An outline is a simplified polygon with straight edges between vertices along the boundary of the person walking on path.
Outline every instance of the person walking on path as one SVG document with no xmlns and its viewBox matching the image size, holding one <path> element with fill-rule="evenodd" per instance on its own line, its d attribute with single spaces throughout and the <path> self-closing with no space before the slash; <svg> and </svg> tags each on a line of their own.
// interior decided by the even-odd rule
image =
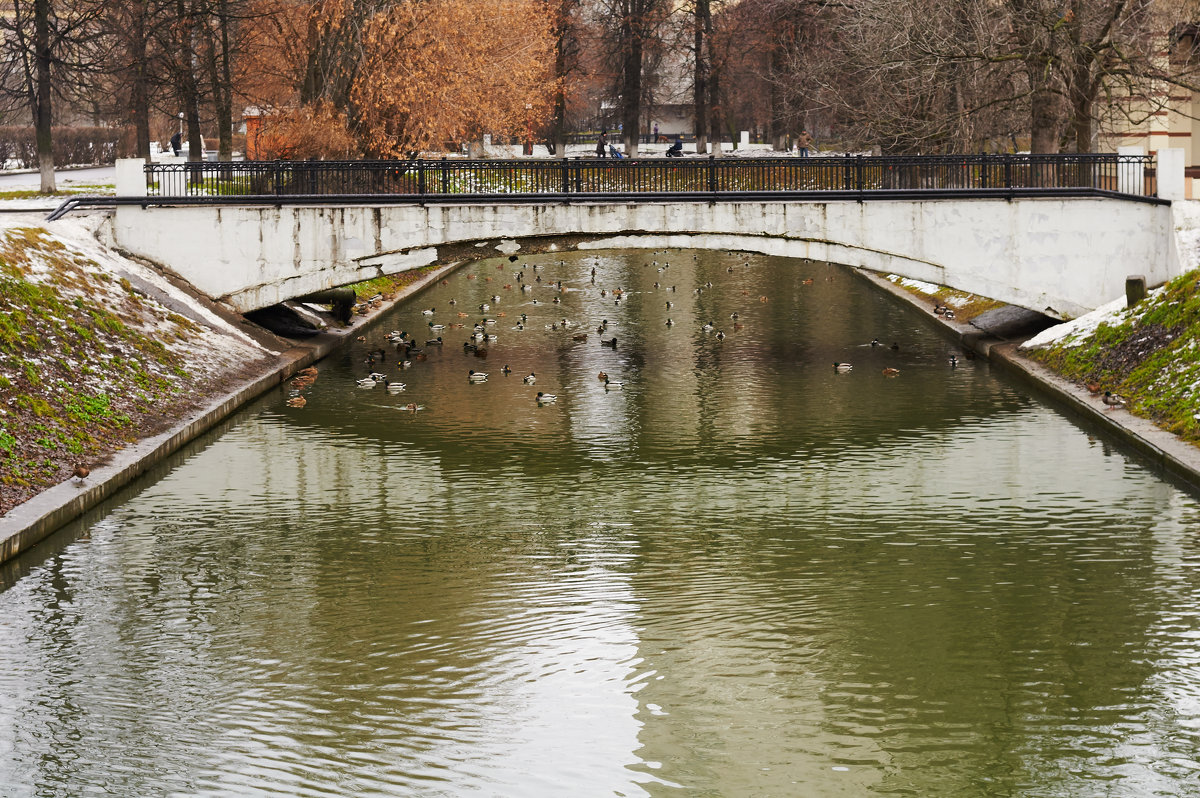
<svg viewBox="0 0 1200 798">
<path fill-rule="evenodd" d="M 596 150 L 596 156 L 603 159 L 606 155 L 607 145 L 607 130 L 602 130 L 597 143 Z"/>
<path fill-rule="evenodd" d="M 797 141 L 798 152 L 800 157 L 808 157 L 809 153 L 809 149 L 813 147 L 814 143 L 812 136 L 808 133 L 806 129 L 802 129 Z"/>
</svg>

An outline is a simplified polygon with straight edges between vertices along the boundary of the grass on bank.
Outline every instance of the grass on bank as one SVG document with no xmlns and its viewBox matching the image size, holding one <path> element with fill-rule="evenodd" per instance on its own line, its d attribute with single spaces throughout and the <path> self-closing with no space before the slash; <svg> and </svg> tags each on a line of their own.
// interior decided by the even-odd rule
<svg viewBox="0 0 1200 798">
<path fill-rule="evenodd" d="M 1027 350 L 1028 356 L 1094 392 L 1112 391 L 1128 399 L 1130 411 L 1189 441 L 1200 442 L 1200 328 L 1200 271 L 1192 271 L 1175 279 L 1133 307 L 1125 310 L 1111 320 L 1039 348 Z"/>
<path fill-rule="evenodd" d="M 149 302 L 124 279 L 113 279 L 90 261 L 37 228 L 15 228 L 0 235 L 0 511 L 69 474 L 72 463 L 107 448 L 118 447 L 137 435 L 136 420 L 179 392 L 187 377 L 170 346 L 195 334 L 196 325 Z"/>
</svg>

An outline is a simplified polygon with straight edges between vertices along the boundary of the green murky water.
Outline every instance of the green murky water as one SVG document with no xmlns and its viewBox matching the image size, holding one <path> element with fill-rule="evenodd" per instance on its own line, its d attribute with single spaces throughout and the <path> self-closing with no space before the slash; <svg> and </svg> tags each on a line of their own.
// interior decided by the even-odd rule
<svg viewBox="0 0 1200 798">
<path fill-rule="evenodd" d="M 398 311 L 352 347 L 322 363 L 304 409 L 285 408 L 286 392 L 266 398 L 39 559 L 0 596 L 0 791 L 4 796 L 693 795 L 728 796 L 1171 796 L 1200 794 L 1200 518 L 1196 501 L 977 361 L 947 362 L 954 350 L 917 316 L 833 266 L 725 254 L 606 252 L 524 260 L 528 292 L 521 292 L 507 259 L 465 268 Z M 409 386 L 398 395 L 355 387 L 388 329 L 423 330 L 432 318 L 447 343 L 401 373 L 391 356 L 382 371 Z M 496 318 L 487 360 L 463 353 L 472 322 Z M 469 384 L 468 368 L 490 372 L 487 382 Z M 556 404 L 537 406 L 537 390 L 558 395 Z M 627 384 L 606 392 L 598 372 Z"/>
</svg>

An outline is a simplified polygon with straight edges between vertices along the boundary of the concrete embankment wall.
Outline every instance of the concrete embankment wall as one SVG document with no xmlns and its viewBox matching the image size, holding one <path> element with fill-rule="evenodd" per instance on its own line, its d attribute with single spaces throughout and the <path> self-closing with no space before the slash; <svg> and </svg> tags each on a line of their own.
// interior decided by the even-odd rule
<svg viewBox="0 0 1200 798">
<path fill-rule="evenodd" d="M 679 246 L 709 249 L 737 249 L 883 270 L 989 297 L 1060 318 L 1077 317 L 1123 294 L 1126 275 L 1143 274 L 1152 286 L 1179 273 L 1170 206 L 1102 198 L 1058 199 L 794 202 L 459 204 L 375 206 L 119 207 L 109 231 L 113 245 L 170 266 L 204 293 L 244 312 L 315 291 L 447 260 L 447 247 L 508 238 L 528 246 L 536 238 L 545 247 L 560 237 L 576 247 L 583 236 L 622 246 L 659 246 L 666 235 Z"/>
</svg>

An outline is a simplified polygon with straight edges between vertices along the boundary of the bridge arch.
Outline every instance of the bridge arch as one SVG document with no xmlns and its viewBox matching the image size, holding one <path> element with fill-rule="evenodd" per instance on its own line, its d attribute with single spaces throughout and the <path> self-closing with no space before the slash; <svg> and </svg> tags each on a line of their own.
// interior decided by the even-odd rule
<svg viewBox="0 0 1200 798">
<path fill-rule="evenodd" d="M 1079 316 L 1123 294 L 1126 276 L 1142 273 L 1152 285 L 1173 277 L 1179 270 L 1170 206 L 1085 196 L 1081 198 L 931 199 L 855 201 L 589 202 L 237 206 L 117 207 L 107 231 L 111 244 L 169 267 L 210 297 L 246 312 L 317 291 L 440 262 L 466 260 L 509 240 L 522 252 L 532 248 L 667 247 L 737 250 L 831 262 L 888 272 L 952 287 L 1063 318 Z"/>
</svg>

